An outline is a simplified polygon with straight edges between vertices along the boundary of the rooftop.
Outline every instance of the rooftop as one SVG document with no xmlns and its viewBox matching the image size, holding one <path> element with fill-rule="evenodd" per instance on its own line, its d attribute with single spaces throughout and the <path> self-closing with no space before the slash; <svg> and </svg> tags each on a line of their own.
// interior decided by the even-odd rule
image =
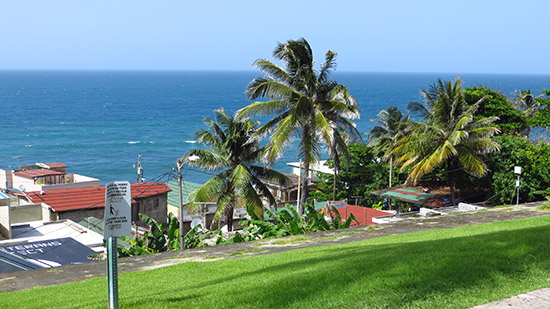
<svg viewBox="0 0 550 309">
<path fill-rule="evenodd" d="M 168 204 L 170 205 L 179 206 L 179 191 L 178 193 L 179 188 L 177 179 L 166 183 L 166 184 L 171 190 L 168 194 Z M 187 204 L 187 199 L 189 194 L 201 186 L 201 184 L 186 181 L 182 181 L 182 198 L 183 204 Z"/>
<path fill-rule="evenodd" d="M 99 208 L 105 206 L 105 186 L 90 187 L 47 191 L 42 193 L 37 191 L 26 193 L 31 203 L 43 203 L 48 205 L 58 212 L 68 211 L 78 209 Z M 171 189 L 163 183 L 153 183 L 146 182 L 142 183 L 135 183 L 131 184 L 131 195 L 132 199 L 147 197 L 171 191 Z"/>
<path fill-rule="evenodd" d="M 14 174 L 20 176 L 28 178 L 33 178 L 49 176 L 58 175 L 64 175 L 67 173 L 62 172 L 45 169 L 41 170 L 37 169 L 28 169 L 30 170 L 18 171 L 14 172 Z"/>
<path fill-rule="evenodd" d="M 53 169 L 56 168 L 65 168 L 69 167 L 65 164 L 60 162 L 54 162 L 52 163 L 37 163 L 37 165 L 44 165 L 45 168 Z"/>
</svg>

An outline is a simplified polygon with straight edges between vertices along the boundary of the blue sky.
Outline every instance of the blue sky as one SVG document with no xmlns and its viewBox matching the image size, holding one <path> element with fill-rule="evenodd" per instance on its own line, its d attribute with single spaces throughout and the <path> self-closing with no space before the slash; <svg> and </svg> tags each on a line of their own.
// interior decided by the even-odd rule
<svg viewBox="0 0 550 309">
<path fill-rule="evenodd" d="M 550 1 L 543 0 L 505 1 L 480 0 L 444 1 L 394 1 L 347 1 L 343 0 L 321 1 L 284 0 L 278 1 L 107 1 L 103 0 L 85 1 L 16 1 L 0 0 L 0 69 L 14 69 L 173 70 L 252 70 L 251 63 L 257 58 L 270 58 L 277 42 L 305 37 L 313 47 L 317 61 L 321 63 L 325 50 L 330 49 L 338 52 L 338 71 L 399 72 L 500 73 L 525 73 L 550 74 L 550 17 Z"/>
</svg>

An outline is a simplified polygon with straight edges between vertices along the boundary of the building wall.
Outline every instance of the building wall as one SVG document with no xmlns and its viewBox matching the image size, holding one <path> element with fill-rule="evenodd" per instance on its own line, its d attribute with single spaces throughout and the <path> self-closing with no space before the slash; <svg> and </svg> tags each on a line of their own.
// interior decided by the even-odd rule
<svg viewBox="0 0 550 309">
<path fill-rule="evenodd" d="M 79 177 L 75 177 L 73 182 L 66 183 L 62 184 L 48 185 L 42 185 L 41 188 L 42 191 L 53 190 L 68 189 L 81 188 L 97 186 L 100 186 L 100 180 L 98 179 L 93 178 L 74 174 L 68 174 L 70 175 L 81 176 Z M 71 179 L 70 177 L 69 180 Z"/>
<path fill-rule="evenodd" d="M 10 206 L 8 205 L 6 206 L 0 206 L 0 234 L 4 236 L 6 238 L 11 239 L 11 231 L 10 210 Z"/>
<path fill-rule="evenodd" d="M 21 205 L 11 206 L 10 217 L 11 215 L 11 224 L 33 221 L 42 221 L 43 219 L 42 204 L 29 204 L 27 205 Z M 48 219 L 44 221 L 49 221 Z"/>
<path fill-rule="evenodd" d="M 136 203 L 132 204 L 132 219 L 137 225 L 144 226 L 144 222 L 141 221 L 137 215 L 139 213 L 143 213 L 150 217 L 154 219 L 159 223 L 163 224 L 167 222 L 167 193 L 162 193 L 164 194 L 160 194 L 139 199 L 135 198 Z"/>
<path fill-rule="evenodd" d="M 12 180 L 12 171 L 10 170 L 4 170 L 0 169 L 0 188 L 9 188 L 13 187 Z"/>
<path fill-rule="evenodd" d="M 160 194 L 140 199 L 133 198 L 137 203 L 132 203 L 132 219 L 138 226 L 145 226 L 144 222 L 140 221 L 136 213 L 143 213 L 154 219 L 159 223 L 164 224 L 167 220 L 167 193 Z M 99 208 L 71 210 L 60 212 L 51 211 L 50 220 L 58 220 L 69 219 L 76 222 L 83 220 L 84 218 L 92 216 L 101 219 L 104 217 L 104 207 Z"/>
<path fill-rule="evenodd" d="M 28 192 L 33 191 L 38 191 L 42 190 L 40 185 L 35 185 L 34 183 L 34 179 L 24 177 L 13 174 L 12 175 L 12 187 L 19 189 L 22 184 L 24 187 L 24 191 Z"/>
<path fill-rule="evenodd" d="M 104 207 L 99 207 L 101 208 L 85 209 L 73 210 L 61 212 L 52 212 L 53 215 L 52 220 L 58 220 L 69 219 L 75 222 L 78 222 L 82 220 L 87 217 L 93 216 L 102 219 L 104 216 Z"/>
</svg>

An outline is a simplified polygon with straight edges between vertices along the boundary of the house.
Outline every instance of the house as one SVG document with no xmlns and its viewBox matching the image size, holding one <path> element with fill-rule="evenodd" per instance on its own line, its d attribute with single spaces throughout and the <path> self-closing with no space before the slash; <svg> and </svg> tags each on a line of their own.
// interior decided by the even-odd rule
<svg viewBox="0 0 550 309">
<path fill-rule="evenodd" d="M 53 221 L 57 220 L 70 219 L 77 222 L 87 217 L 94 216 L 92 217 L 103 218 L 105 203 L 105 186 L 95 186 L 93 187 L 27 192 L 19 192 L 15 194 L 19 197 L 18 208 L 22 208 L 21 212 L 27 207 L 39 205 L 47 213 L 44 216 L 44 221 Z M 143 225 L 144 223 L 139 220 L 138 213 L 143 213 L 155 219 L 158 223 L 163 223 L 167 221 L 167 194 L 172 190 L 163 183 L 144 182 L 131 184 L 132 210 L 132 219 L 136 224 Z"/>
<path fill-rule="evenodd" d="M 188 200 L 189 194 L 201 186 L 200 184 L 192 182 L 186 181 L 182 181 L 182 195 L 183 215 L 186 216 L 190 214 L 198 214 L 200 209 L 197 207 L 190 207 Z M 166 185 L 172 190 L 168 193 L 167 200 L 167 212 L 173 214 L 179 218 L 179 185 L 177 180 L 173 180 L 166 183 Z"/>
<path fill-rule="evenodd" d="M 317 173 L 328 174 L 333 174 L 334 170 L 325 165 L 327 161 L 328 160 L 322 160 L 311 164 L 310 167 L 309 178 L 314 181 L 317 180 L 317 176 L 316 178 Z M 305 168 L 303 163 L 299 162 L 291 162 L 286 164 L 292 168 L 291 174 L 298 176 L 302 173 L 301 171 Z"/>
<path fill-rule="evenodd" d="M 217 204 L 214 202 L 207 202 L 192 206 L 188 201 L 189 194 L 201 186 L 200 184 L 186 181 L 182 181 L 182 193 L 183 215 L 183 221 L 184 231 L 187 231 L 191 229 L 191 222 L 197 222 L 207 228 L 211 227 L 215 213 L 217 210 Z M 177 180 L 173 180 L 165 184 L 173 191 L 168 192 L 167 212 L 173 214 L 180 219 L 179 212 L 179 184 Z"/>
<path fill-rule="evenodd" d="M 346 200 L 338 203 L 333 202 L 332 206 L 336 207 L 342 221 L 347 220 L 352 214 L 356 221 L 351 221 L 351 226 L 363 226 L 377 224 L 375 219 L 385 217 L 394 216 L 393 212 L 378 210 L 371 208 L 347 204 Z M 329 202 L 320 202 L 315 204 L 315 208 L 320 212 L 323 208 L 327 214 L 330 211 L 334 216 L 338 215 L 337 213 L 327 207 Z"/>
<path fill-rule="evenodd" d="M 298 176 L 293 174 L 281 173 L 288 178 L 289 182 L 287 185 L 281 185 L 277 183 L 264 179 L 261 180 L 268 188 L 277 202 L 277 207 L 283 207 L 287 204 L 296 204 L 297 202 L 298 190 L 300 185 Z"/>
<path fill-rule="evenodd" d="M 435 208 L 440 207 L 448 206 L 452 204 L 450 200 L 450 193 L 446 190 L 442 189 L 434 190 L 424 190 L 421 188 L 405 187 L 401 185 L 387 189 L 381 189 L 370 192 L 371 194 L 395 201 L 398 203 L 403 203 L 406 205 L 410 205 L 413 210 L 417 210 L 421 207 Z"/>
<path fill-rule="evenodd" d="M 98 179 L 73 173 L 67 174 L 66 170 L 68 166 L 60 162 L 52 163 L 38 163 L 31 165 L 20 166 L 19 170 L 4 170 L 0 169 L 0 189 L 9 189 L 14 188 L 21 191 L 42 191 L 55 190 L 100 186 L 100 180 Z"/>
</svg>

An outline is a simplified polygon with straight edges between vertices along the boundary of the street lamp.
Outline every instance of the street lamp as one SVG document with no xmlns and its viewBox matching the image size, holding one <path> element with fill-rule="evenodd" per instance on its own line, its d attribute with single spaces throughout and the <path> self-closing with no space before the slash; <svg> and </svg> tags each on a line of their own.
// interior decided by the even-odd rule
<svg viewBox="0 0 550 309">
<path fill-rule="evenodd" d="M 184 249 L 183 248 L 184 239 L 183 226 L 183 212 L 182 189 L 182 178 L 181 169 L 185 162 L 187 161 L 191 162 L 195 162 L 199 160 L 201 158 L 198 156 L 194 154 L 187 158 L 188 159 L 180 158 L 177 161 L 178 184 L 179 191 L 178 189 L 179 197 L 179 236 L 180 250 Z"/>
<path fill-rule="evenodd" d="M 522 170 L 521 166 L 515 166 L 514 169 L 514 173 L 518 175 L 517 178 L 516 184 L 517 192 L 517 200 L 516 205 L 519 205 L 520 186 L 521 185 L 520 178 L 520 177 Z"/>
</svg>

